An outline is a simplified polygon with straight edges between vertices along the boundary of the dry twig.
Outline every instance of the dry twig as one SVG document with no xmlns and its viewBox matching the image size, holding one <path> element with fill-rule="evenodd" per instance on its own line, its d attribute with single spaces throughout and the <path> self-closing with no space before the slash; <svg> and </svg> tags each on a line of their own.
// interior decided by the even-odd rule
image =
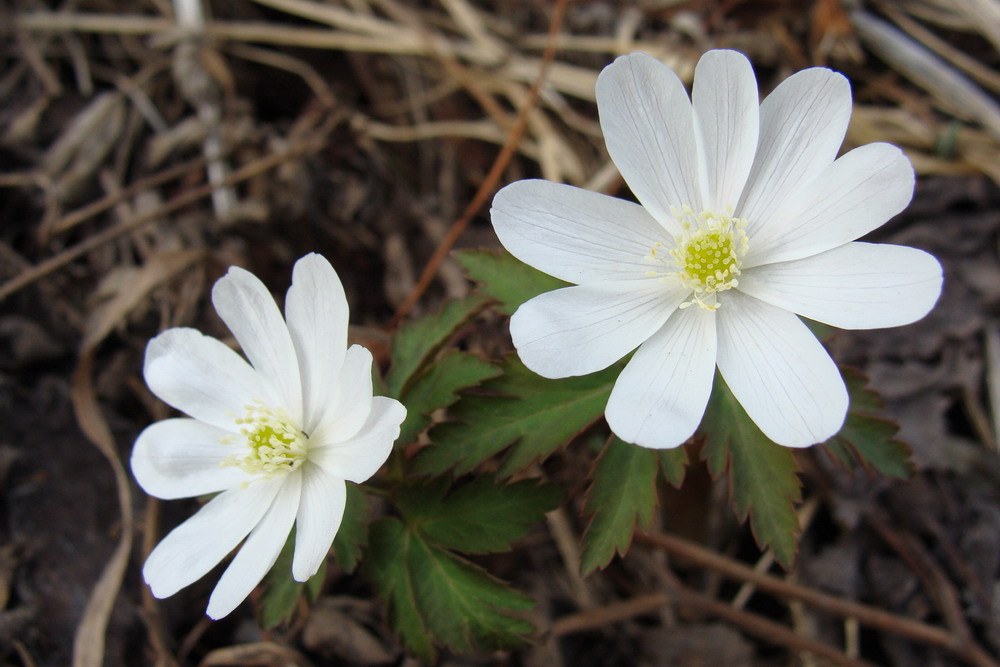
<svg viewBox="0 0 1000 667">
<path fill-rule="evenodd" d="M 666 550 L 706 568 L 716 571 L 739 581 L 752 582 L 758 589 L 783 598 L 798 600 L 832 614 L 847 618 L 854 618 L 864 625 L 902 636 L 917 642 L 943 649 L 977 667 L 997 667 L 999 663 L 995 661 L 977 644 L 967 637 L 961 637 L 940 628 L 898 616 L 877 608 L 843 599 L 757 572 L 743 564 L 676 536 L 664 534 L 650 534 L 637 537 L 642 541 Z"/>
</svg>

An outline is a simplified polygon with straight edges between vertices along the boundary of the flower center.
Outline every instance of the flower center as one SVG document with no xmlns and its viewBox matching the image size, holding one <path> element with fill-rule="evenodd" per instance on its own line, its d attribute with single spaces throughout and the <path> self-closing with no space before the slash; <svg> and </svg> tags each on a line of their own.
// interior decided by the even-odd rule
<svg viewBox="0 0 1000 667">
<path fill-rule="evenodd" d="M 224 444 L 245 444 L 245 449 L 238 454 L 234 454 L 223 461 L 222 465 L 236 466 L 248 474 L 269 476 L 294 470 L 306 460 L 308 438 L 298 427 L 294 425 L 282 409 L 270 408 L 259 401 L 246 407 L 246 413 L 235 421 L 240 427 L 241 438 L 232 434 L 223 439 Z"/>
<path fill-rule="evenodd" d="M 667 263 L 671 269 L 651 275 L 668 275 L 678 279 L 693 291 L 691 300 L 679 305 L 682 309 L 695 304 L 708 310 L 716 310 L 720 305 L 715 294 L 737 286 L 742 260 L 748 249 L 748 240 L 744 230 L 746 223 L 744 219 L 732 217 L 731 212 L 721 215 L 708 211 L 696 214 L 688 205 L 680 209 L 672 207 L 671 212 L 680 223 L 683 231 L 675 240 L 676 246 L 664 254 L 660 243 L 651 250 L 650 258 Z"/>
</svg>

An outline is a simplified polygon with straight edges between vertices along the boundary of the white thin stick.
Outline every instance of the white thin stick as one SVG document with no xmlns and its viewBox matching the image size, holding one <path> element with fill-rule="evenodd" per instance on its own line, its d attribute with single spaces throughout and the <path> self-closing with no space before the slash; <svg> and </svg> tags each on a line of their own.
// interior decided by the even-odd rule
<svg viewBox="0 0 1000 667">
<path fill-rule="evenodd" d="M 173 4 L 177 25 L 183 30 L 201 34 L 204 31 L 205 23 L 203 7 L 200 0 L 174 0 Z"/>
<path fill-rule="evenodd" d="M 224 221 L 230 218 L 236 205 L 236 196 L 233 188 L 222 185 L 231 170 L 223 157 L 224 152 L 220 128 L 222 114 L 214 94 L 203 94 L 207 91 L 199 86 L 193 86 L 186 96 L 195 107 L 199 118 L 205 127 L 205 138 L 203 144 L 203 152 L 206 158 L 206 170 L 209 183 L 215 186 L 211 197 L 216 218 Z M 173 4 L 178 27 L 184 39 L 192 42 L 203 39 L 206 25 L 204 7 L 201 0 L 174 0 Z M 188 59 L 188 66 L 202 69 L 196 45 L 192 44 L 180 44 L 175 52 L 175 58 Z M 202 72 L 207 86 L 218 89 L 208 72 Z M 184 89 L 183 82 L 179 81 L 180 87 Z"/>
<path fill-rule="evenodd" d="M 863 11 L 855 11 L 850 14 L 851 22 L 864 42 L 892 67 L 929 92 L 941 106 L 957 117 L 978 122 L 995 137 L 1000 138 L 1000 105 L 962 74 L 941 60 L 928 50 L 891 25 Z"/>
</svg>

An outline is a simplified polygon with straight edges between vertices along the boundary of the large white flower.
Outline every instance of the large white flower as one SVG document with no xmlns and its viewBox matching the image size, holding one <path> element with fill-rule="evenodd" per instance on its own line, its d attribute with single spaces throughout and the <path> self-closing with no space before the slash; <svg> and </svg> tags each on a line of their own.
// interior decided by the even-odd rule
<svg viewBox="0 0 1000 667">
<path fill-rule="evenodd" d="M 370 351 L 356 344 L 347 349 L 348 307 L 341 282 L 330 263 L 314 253 L 297 261 L 285 305 L 286 323 L 266 287 L 251 273 L 234 267 L 213 286 L 213 305 L 243 349 L 250 364 L 223 343 L 189 328 L 169 329 L 149 342 L 143 371 L 149 388 L 163 401 L 192 417 L 155 422 L 138 436 L 131 459 L 132 470 L 142 489 L 157 498 L 172 499 L 222 492 L 165 537 L 151 553 L 142 571 L 156 597 L 169 596 L 203 576 L 246 538 L 210 596 L 207 614 L 215 619 L 226 615 L 242 602 L 273 565 L 294 524 L 296 528 L 292 576 L 303 582 L 318 571 L 340 526 L 345 506 L 345 480 L 360 483 L 372 476 L 386 460 L 407 411 L 396 399 L 373 396 Z"/>
<path fill-rule="evenodd" d="M 550 379 L 599 371 L 639 347 L 615 383 L 605 414 L 611 427 L 624 440 L 655 449 L 679 446 L 694 433 L 705 411 L 716 367 L 753 421 L 773 441 L 790 447 L 809 446 L 836 434 L 845 419 L 849 398 L 836 364 L 796 314 L 845 329 L 889 327 L 914 322 L 931 310 L 941 291 L 941 267 L 934 257 L 913 248 L 853 242 L 902 210 L 911 199 L 915 175 L 902 151 L 883 142 L 862 146 L 835 160 L 846 131 L 852 106 L 849 83 L 842 75 L 823 68 L 807 69 L 786 79 L 760 104 L 751 64 L 740 53 L 719 50 L 706 53 L 697 65 L 692 99 L 671 69 L 642 53 L 620 57 L 599 75 L 596 91 L 600 120 L 610 155 L 641 205 L 560 184 L 535 180 L 514 182 L 495 196 L 491 219 L 500 241 L 517 259 L 575 285 L 543 294 L 523 304 L 511 319 L 511 336 L 525 366 Z"/>
</svg>

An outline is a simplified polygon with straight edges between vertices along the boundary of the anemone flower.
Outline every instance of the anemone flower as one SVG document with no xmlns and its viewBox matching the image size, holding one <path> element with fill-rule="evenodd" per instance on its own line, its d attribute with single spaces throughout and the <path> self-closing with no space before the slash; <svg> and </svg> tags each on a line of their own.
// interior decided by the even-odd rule
<svg viewBox="0 0 1000 667">
<path fill-rule="evenodd" d="M 673 70 L 643 53 L 620 57 L 599 75 L 596 92 L 600 121 L 610 155 L 639 204 L 556 183 L 528 179 L 507 186 L 493 199 L 492 222 L 501 242 L 517 259 L 575 285 L 543 294 L 522 304 L 510 321 L 512 340 L 524 365 L 545 378 L 591 374 L 636 351 L 616 381 L 605 413 L 612 430 L 626 441 L 653 448 L 675 448 L 693 435 L 704 413 L 717 369 L 748 415 L 772 441 L 790 447 L 808 446 L 831 437 L 843 426 L 849 398 L 836 364 L 798 316 L 849 330 L 905 325 L 924 316 L 935 304 L 941 290 L 941 268 L 935 257 L 914 248 L 853 241 L 885 223 L 909 203 L 915 182 L 912 167 L 899 148 L 883 143 L 868 144 L 836 158 L 847 128 L 852 106 L 850 87 L 844 76 L 822 67 L 803 70 L 784 81 L 760 104 L 751 63 L 736 51 L 717 50 L 706 53 L 697 64 L 691 99 Z"/>
<path fill-rule="evenodd" d="M 292 577 L 303 582 L 316 573 L 328 553 L 344 514 L 346 493 L 345 480 L 360 483 L 372 476 L 387 459 L 407 411 L 397 400 L 372 395 L 372 353 L 357 344 L 347 348 L 348 307 L 342 285 L 332 266 L 322 257 L 313 253 L 298 260 L 285 301 L 285 320 L 264 284 L 249 272 L 235 267 L 216 283 L 211 296 L 216 310 L 238 341 L 250 363 L 220 341 L 189 328 L 169 329 L 148 342 L 144 368 L 145 379 L 153 394 L 190 417 L 163 420 L 144 429 L 135 443 L 130 465 L 139 484 L 148 494 L 165 500 L 218 493 L 194 515 L 172 531 L 152 551 L 142 572 L 155 597 L 167 597 L 202 577 L 239 544 L 244 543 L 222 575 L 211 596 L 207 612 L 211 618 L 223 618 L 248 596 L 274 563 L 295 524 L 295 538 Z"/>
</svg>

